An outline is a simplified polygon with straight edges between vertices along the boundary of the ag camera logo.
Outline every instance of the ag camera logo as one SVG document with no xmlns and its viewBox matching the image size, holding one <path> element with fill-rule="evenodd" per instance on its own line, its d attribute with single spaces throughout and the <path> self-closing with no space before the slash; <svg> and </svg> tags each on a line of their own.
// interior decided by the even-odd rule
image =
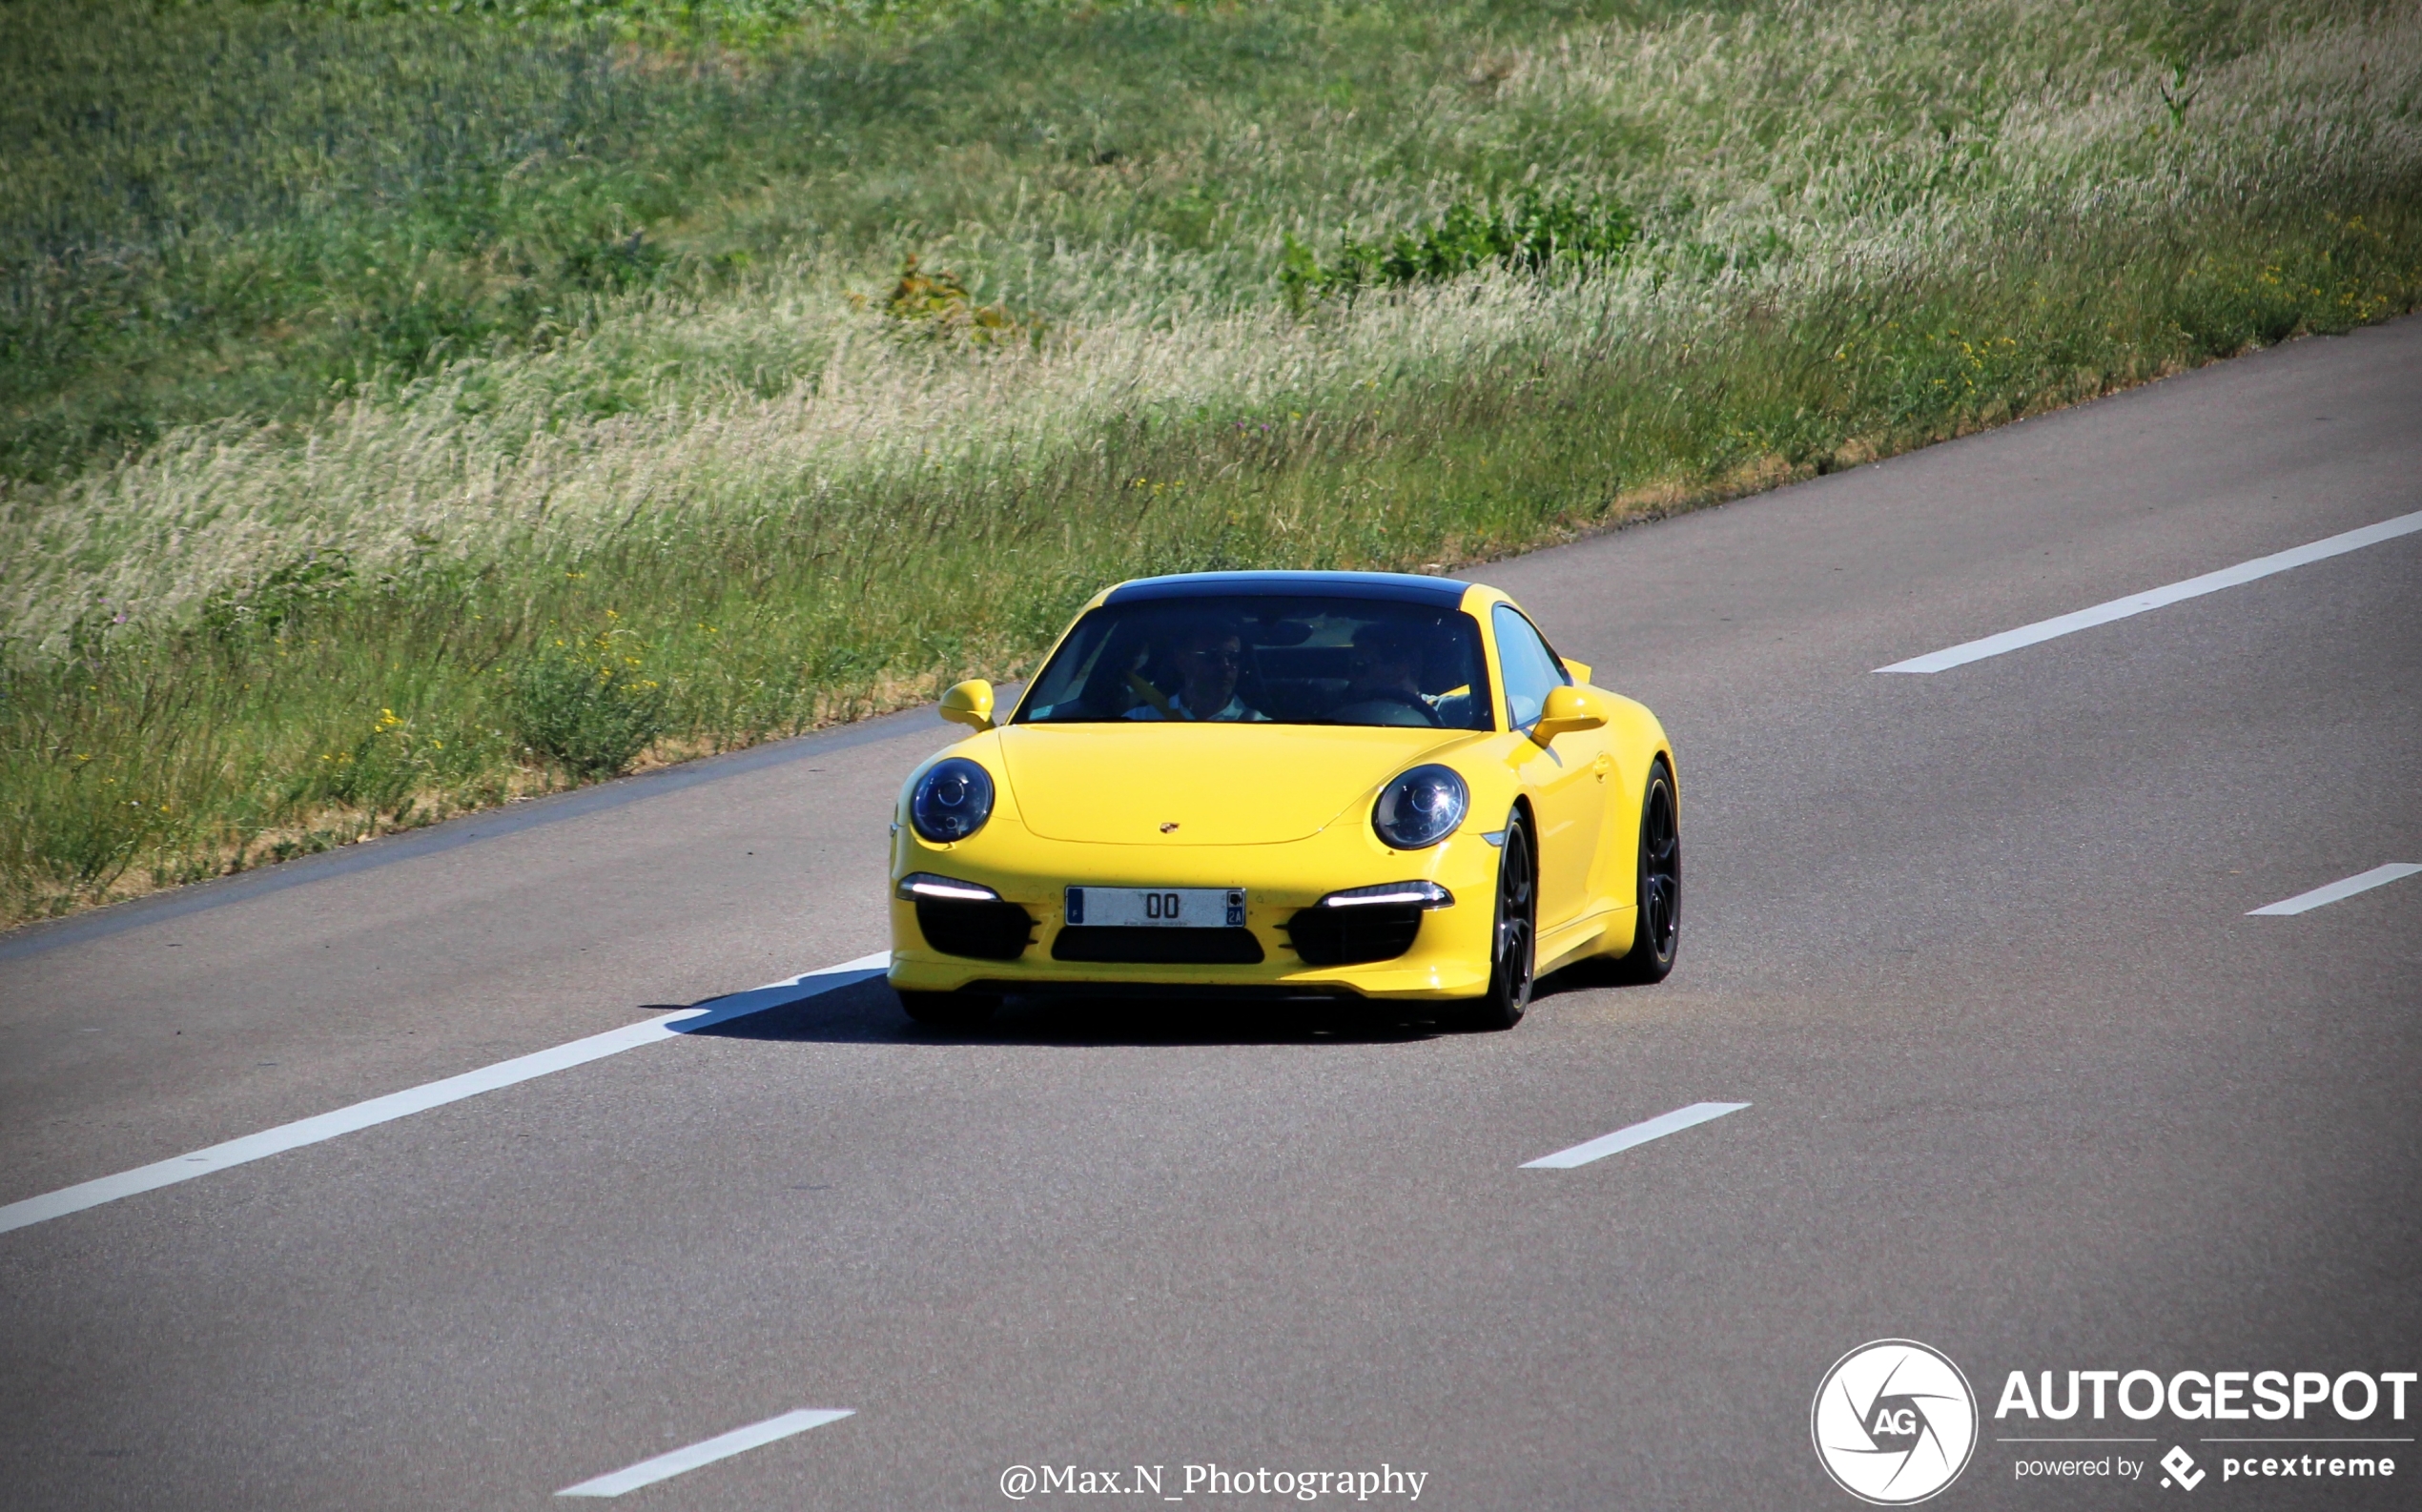
<svg viewBox="0 0 2422 1512">
<path fill-rule="evenodd" d="M 1903 1338 L 1868 1342 L 1841 1358 L 1824 1374 L 1812 1407 L 1812 1438 L 1820 1461 L 1837 1483 L 1858 1500 L 1879 1505 L 1904 1505 L 1923 1502 L 1949 1486 L 1966 1466 L 1979 1436 L 1979 1416 L 1974 1395 L 1964 1375 L 1952 1360 L 1925 1344 Z"/>
</svg>

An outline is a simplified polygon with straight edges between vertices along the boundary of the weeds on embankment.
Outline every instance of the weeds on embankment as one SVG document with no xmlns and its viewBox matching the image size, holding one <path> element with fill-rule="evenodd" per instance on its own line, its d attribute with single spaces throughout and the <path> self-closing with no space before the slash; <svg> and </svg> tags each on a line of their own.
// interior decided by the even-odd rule
<svg viewBox="0 0 2422 1512">
<path fill-rule="evenodd" d="M 0 185 L 12 248 L 9 349 L 41 354 L 6 398 L 15 480 L 1 499 L 0 906 L 15 918 L 322 847 L 645 762 L 727 747 L 924 697 L 957 676 L 1016 672 L 1098 585 L 1137 573 L 1242 565 L 1415 567 L 1462 562 L 1908 447 L 2260 344 L 2404 312 L 2422 291 L 2422 16 L 2411 8 L 2040 3 L 1754 5 L 1735 11 L 1539 4 L 1340 10 L 1277 3 L 1203 10 L 935 5 L 875 26 L 821 7 L 813 34 L 668 51 L 617 33 L 253 5 L 154 11 L 171 52 L 176 25 L 239 39 L 182 109 L 241 149 L 171 185 L 122 109 L 42 124 L 52 156 Z"/>
</svg>

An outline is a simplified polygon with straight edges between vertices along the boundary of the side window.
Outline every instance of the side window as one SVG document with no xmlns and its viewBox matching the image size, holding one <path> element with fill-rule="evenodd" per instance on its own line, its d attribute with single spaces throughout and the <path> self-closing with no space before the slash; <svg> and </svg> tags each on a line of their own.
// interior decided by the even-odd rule
<svg viewBox="0 0 2422 1512">
<path fill-rule="evenodd" d="M 1527 730 L 1540 716 L 1549 689 L 1569 684 L 1570 680 L 1534 627 L 1512 606 L 1501 603 L 1494 607 L 1493 620 L 1511 726 Z"/>
</svg>

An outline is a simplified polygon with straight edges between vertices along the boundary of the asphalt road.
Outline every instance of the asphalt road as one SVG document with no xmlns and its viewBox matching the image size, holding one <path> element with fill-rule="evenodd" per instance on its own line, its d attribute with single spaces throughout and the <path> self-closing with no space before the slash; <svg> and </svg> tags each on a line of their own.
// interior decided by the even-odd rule
<svg viewBox="0 0 2422 1512">
<path fill-rule="evenodd" d="M 1940 1506 L 2414 1505 L 2422 1454 L 2399 1442 L 2394 1481 L 2222 1482 L 2213 1435 L 2415 1436 L 2422 1388 L 2400 1421 L 2034 1423 L 2035 1434 L 2138 1436 L 2119 1458 L 2187 1448 L 2206 1481 L 2018 1480 L 2028 1427 L 1991 1416 L 2008 1371 L 2422 1370 L 2422 875 L 2287 918 L 2247 911 L 2391 861 L 2422 862 L 2422 533 L 1931 676 L 1877 675 L 1884 664 L 2422 509 L 2422 320 L 2292 345 L 1878 465 L 1470 573 L 1520 597 L 1565 650 L 1660 711 L 1682 761 L 1686 881 L 1682 965 L 1662 987 L 1618 990 L 1550 980 L 1527 1022 L 1497 1036 L 1319 1028 L 1262 1008 L 1024 1005 L 972 1039 L 910 1029 L 878 979 L 0 1236 L 0 1506 L 34 1508 L 540 1508 L 563 1487 L 800 1407 L 854 1414 L 631 1493 L 661 1508 L 1000 1508 L 1013 1464 L 1119 1471 L 1117 1494 L 1036 1494 L 1026 1506 L 1141 1507 L 1131 1467 L 1313 1470 L 1420 1472 L 1425 1508 L 1850 1507 L 1810 1445 L 1810 1398 L 1832 1361 L 1870 1338 L 1918 1338 L 1960 1363 L 1981 1401 L 1983 1440 Z M 944 738 L 929 713 L 609 787 L 0 938 L 0 1205 L 881 950 L 885 819 L 898 777 Z M 1573 1170 L 1522 1170 L 1535 1157 L 1698 1100 L 1749 1108 Z"/>
</svg>

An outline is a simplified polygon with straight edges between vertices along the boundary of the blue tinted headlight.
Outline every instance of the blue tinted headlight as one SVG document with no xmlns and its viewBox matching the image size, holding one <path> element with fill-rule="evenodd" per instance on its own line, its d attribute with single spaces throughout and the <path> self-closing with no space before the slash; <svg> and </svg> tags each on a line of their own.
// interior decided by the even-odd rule
<svg viewBox="0 0 2422 1512">
<path fill-rule="evenodd" d="M 918 834 L 930 841 L 942 845 L 965 839 L 979 830 L 990 817 L 994 802 L 994 785 L 986 769 L 969 759 L 951 757 L 934 765 L 915 785 L 910 807 L 912 823 Z"/>
<path fill-rule="evenodd" d="M 1398 849 L 1417 849 L 1435 845 L 1452 833 L 1469 811 L 1469 793 L 1462 778 L 1448 767 L 1428 764 L 1403 773 L 1382 790 L 1373 810 L 1373 825 L 1381 840 Z"/>
</svg>

